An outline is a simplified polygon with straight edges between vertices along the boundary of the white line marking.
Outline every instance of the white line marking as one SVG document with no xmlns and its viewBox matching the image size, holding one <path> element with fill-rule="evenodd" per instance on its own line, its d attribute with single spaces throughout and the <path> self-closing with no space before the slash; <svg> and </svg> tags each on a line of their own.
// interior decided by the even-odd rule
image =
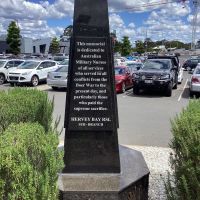
<svg viewBox="0 0 200 200">
<path fill-rule="evenodd" d="M 187 79 L 183 88 L 183 90 L 180 95 L 178 99 L 178 101 L 180 101 L 182 97 L 184 91 L 187 85 L 188 81 L 188 79 Z"/>
</svg>

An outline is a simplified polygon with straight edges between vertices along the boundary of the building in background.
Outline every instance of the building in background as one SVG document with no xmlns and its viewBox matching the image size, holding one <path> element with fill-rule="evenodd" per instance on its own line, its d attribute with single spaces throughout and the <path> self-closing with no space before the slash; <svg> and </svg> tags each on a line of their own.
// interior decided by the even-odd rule
<svg viewBox="0 0 200 200">
<path fill-rule="evenodd" d="M 21 40 L 21 47 L 20 45 L 21 53 L 24 54 L 46 54 L 46 56 L 49 52 L 49 48 L 52 40 L 52 38 L 47 38 L 37 39 L 35 40 L 31 38 L 26 37 L 22 37 Z M 68 36 L 62 36 L 59 43 L 60 49 L 60 53 L 65 53 L 63 54 L 69 55 L 70 37 Z M 0 35 L 0 54 L 3 54 L 8 53 L 9 47 L 6 41 L 7 35 Z"/>
<path fill-rule="evenodd" d="M 6 41 L 7 35 L 0 35 L 0 54 L 4 54 L 8 51 L 9 47 Z"/>
<path fill-rule="evenodd" d="M 65 53 L 63 54 L 69 55 L 70 40 L 70 37 L 68 36 L 62 36 L 60 39 L 59 45 L 60 47 L 60 53 Z"/>
<path fill-rule="evenodd" d="M 52 38 L 42 38 L 44 39 L 39 39 L 33 40 L 32 47 L 32 53 L 35 54 L 48 54 L 50 45 L 52 40 Z"/>
<path fill-rule="evenodd" d="M 22 38 L 21 39 L 21 44 L 20 49 L 21 47 L 21 53 L 24 54 L 32 54 L 33 52 L 33 39 L 32 38 L 24 37 Z"/>
</svg>

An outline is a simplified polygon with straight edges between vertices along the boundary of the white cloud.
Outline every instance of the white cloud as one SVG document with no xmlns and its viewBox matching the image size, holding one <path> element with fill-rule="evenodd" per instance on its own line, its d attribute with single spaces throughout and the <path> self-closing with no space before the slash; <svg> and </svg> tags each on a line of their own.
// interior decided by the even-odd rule
<svg viewBox="0 0 200 200">
<path fill-rule="evenodd" d="M 140 39 L 144 39 L 146 36 L 146 29 L 148 29 L 148 36 L 154 39 L 171 38 L 181 39 L 186 41 L 190 41 L 191 35 L 191 23 L 192 19 L 191 10 L 188 1 L 184 6 L 177 2 L 177 0 L 170 0 L 175 3 L 167 3 L 169 0 L 108 0 L 110 13 L 110 30 L 116 30 L 118 38 L 121 38 L 126 35 L 133 41 Z M 56 0 L 52 3 L 46 0 L 42 0 L 37 3 L 25 0 L 2 0 L 0 3 L 0 34 L 5 33 L 11 20 L 18 20 L 22 35 L 38 38 L 49 36 L 61 35 L 65 27 L 49 27 L 47 20 L 50 19 L 60 19 L 66 17 L 72 20 L 74 4 L 74 0 Z M 120 11 L 130 12 L 145 12 L 149 10 L 150 14 L 147 20 L 139 27 L 135 25 L 134 21 L 128 23 L 127 25 L 120 14 Z M 200 26 L 200 14 L 197 21 Z M 187 23 L 181 18 L 187 17 Z M 196 31 L 199 32 L 199 27 Z"/>
<path fill-rule="evenodd" d="M 120 40 L 124 37 L 122 36 L 127 36 L 132 40 L 130 41 L 134 41 L 134 38 L 136 33 L 134 28 L 135 26 L 133 22 L 131 23 L 127 26 L 125 24 L 123 20 L 120 16 L 120 15 L 114 13 L 109 16 L 110 26 L 111 31 L 115 30 L 117 34 L 118 39 Z"/>
</svg>

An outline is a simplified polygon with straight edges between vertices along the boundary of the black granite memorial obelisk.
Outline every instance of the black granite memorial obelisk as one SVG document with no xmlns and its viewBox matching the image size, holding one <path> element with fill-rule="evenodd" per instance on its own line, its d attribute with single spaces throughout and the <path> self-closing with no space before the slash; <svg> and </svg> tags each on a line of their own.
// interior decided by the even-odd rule
<svg viewBox="0 0 200 200">
<path fill-rule="evenodd" d="M 112 45 L 109 32 L 108 9 L 107 0 L 75 0 L 74 18 L 73 25 L 73 34 L 70 45 L 70 56 L 68 76 L 65 117 L 65 131 L 64 157 L 65 167 L 59 177 L 58 184 L 60 192 L 60 200 L 148 200 L 148 189 L 149 171 L 147 166 L 141 153 L 137 151 L 124 147 L 118 145 L 118 138 L 117 134 L 118 122 L 117 106 L 115 90 L 113 58 Z"/>
<path fill-rule="evenodd" d="M 65 167 L 64 172 L 71 173 L 119 173 L 120 171 L 119 152 L 118 147 L 116 106 L 113 73 L 113 55 L 109 31 L 108 10 L 107 0 L 75 0 L 74 18 L 73 27 L 73 34 L 71 42 L 69 68 L 66 107 L 65 126 L 66 130 L 65 139 L 65 155 L 64 159 L 65 163 Z"/>
</svg>

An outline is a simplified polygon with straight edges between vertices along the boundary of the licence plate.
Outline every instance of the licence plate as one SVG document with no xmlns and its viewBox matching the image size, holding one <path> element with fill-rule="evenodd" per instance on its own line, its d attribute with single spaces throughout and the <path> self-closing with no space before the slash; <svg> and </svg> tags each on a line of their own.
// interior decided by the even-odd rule
<svg viewBox="0 0 200 200">
<path fill-rule="evenodd" d="M 145 80 L 145 84 L 146 83 L 150 84 L 154 82 L 151 80 Z"/>
</svg>

